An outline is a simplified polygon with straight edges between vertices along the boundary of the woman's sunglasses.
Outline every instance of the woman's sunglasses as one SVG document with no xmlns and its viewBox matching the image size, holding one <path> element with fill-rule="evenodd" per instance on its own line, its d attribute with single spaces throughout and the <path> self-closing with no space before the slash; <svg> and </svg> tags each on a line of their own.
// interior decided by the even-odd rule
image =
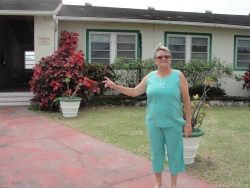
<svg viewBox="0 0 250 188">
<path fill-rule="evenodd" d="M 164 59 L 162 58 L 168 59 L 172 57 L 168 55 L 164 56 L 158 56 L 155 58 L 160 59 Z"/>
</svg>

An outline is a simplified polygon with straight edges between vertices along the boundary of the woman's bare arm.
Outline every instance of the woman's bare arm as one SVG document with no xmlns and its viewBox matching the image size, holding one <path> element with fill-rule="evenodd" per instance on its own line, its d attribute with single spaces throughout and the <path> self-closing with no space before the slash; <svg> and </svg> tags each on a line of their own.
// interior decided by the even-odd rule
<svg viewBox="0 0 250 188">
<path fill-rule="evenodd" d="M 134 88 L 132 88 L 120 86 L 116 84 L 108 78 L 106 76 L 105 79 L 103 82 L 105 84 L 104 86 L 105 88 L 110 87 L 110 88 L 120 92 L 128 96 L 134 97 L 144 94 L 146 91 L 146 82 L 148 75 L 146 75 L 140 83 Z"/>
</svg>

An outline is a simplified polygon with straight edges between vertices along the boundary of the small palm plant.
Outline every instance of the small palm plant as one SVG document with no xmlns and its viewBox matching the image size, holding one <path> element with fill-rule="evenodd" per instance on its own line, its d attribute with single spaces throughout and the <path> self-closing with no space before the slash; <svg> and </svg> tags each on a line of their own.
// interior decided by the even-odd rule
<svg viewBox="0 0 250 188">
<path fill-rule="evenodd" d="M 69 85 L 72 75 L 67 75 L 65 79 L 66 85 L 67 83 L 67 88 L 66 95 L 67 95 L 69 99 L 71 99 L 75 96 L 77 92 L 80 88 L 81 85 L 82 87 L 82 83 L 80 81 L 78 84 L 76 87 L 76 88 L 73 94 L 72 95 L 72 91 L 69 87 Z"/>
<path fill-rule="evenodd" d="M 191 119 L 191 123 L 193 131 L 195 131 L 200 128 L 203 122 L 203 120 L 206 114 L 205 109 L 205 108 L 209 108 L 211 106 L 208 104 L 206 104 L 206 98 L 207 86 L 212 84 L 212 80 L 210 77 L 206 77 L 204 82 L 203 84 L 204 86 L 203 93 L 201 97 L 197 94 L 194 96 L 193 97 L 191 103 L 192 110 Z M 184 115 L 184 120 L 185 118 L 185 113 L 183 113 Z"/>
</svg>

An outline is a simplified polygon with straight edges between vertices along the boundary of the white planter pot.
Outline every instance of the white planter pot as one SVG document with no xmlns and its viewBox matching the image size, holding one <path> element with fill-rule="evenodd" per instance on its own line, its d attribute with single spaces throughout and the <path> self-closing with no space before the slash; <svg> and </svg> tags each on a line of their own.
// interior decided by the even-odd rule
<svg viewBox="0 0 250 188">
<path fill-rule="evenodd" d="M 203 134 L 204 134 L 204 131 L 200 129 L 198 129 L 197 132 L 193 133 L 188 137 L 186 138 L 184 134 L 183 133 L 183 138 L 184 160 L 185 164 L 190 164 L 194 163 L 194 160 L 196 156 L 198 148 L 199 148 L 199 144 Z"/>
<path fill-rule="evenodd" d="M 194 163 L 194 160 L 196 156 L 198 148 L 199 148 L 199 144 L 201 139 L 204 134 L 204 131 L 200 129 L 198 129 L 197 132 L 193 133 L 187 138 L 186 138 L 184 133 L 183 135 L 183 147 L 184 163 L 187 164 L 185 165 Z M 166 160 L 167 158 L 167 149 L 166 151 Z"/>
<path fill-rule="evenodd" d="M 79 97 L 74 97 L 71 99 L 70 99 L 67 97 L 61 97 L 59 98 L 60 104 L 60 106 L 62 111 L 63 117 L 76 117 L 78 114 L 79 109 L 81 100 L 83 100 Z"/>
</svg>

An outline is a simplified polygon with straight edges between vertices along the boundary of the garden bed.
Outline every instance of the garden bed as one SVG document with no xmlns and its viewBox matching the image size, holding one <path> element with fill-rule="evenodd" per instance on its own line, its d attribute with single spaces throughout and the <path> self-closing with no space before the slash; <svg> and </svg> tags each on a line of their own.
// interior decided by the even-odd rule
<svg viewBox="0 0 250 188">
<path fill-rule="evenodd" d="M 129 105 L 142 106 L 146 105 L 146 101 L 147 99 L 146 95 L 144 95 L 136 97 L 131 97 L 123 95 L 103 95 L 99 96 L 95 96 L 90 100 L 92 101 L 88 101 L 86 105 L 88 106 L 105 105 L 109 104 L 112 105 L 123 105 L 127 106 Z M 223 96 L 225 97 L 211 97 L 207 98 L 207 103 L 208 103 L 212 106 L 249 106 L 250 104 L 250 97 L 229 96 L 228 96 Z"/>
</svg>

